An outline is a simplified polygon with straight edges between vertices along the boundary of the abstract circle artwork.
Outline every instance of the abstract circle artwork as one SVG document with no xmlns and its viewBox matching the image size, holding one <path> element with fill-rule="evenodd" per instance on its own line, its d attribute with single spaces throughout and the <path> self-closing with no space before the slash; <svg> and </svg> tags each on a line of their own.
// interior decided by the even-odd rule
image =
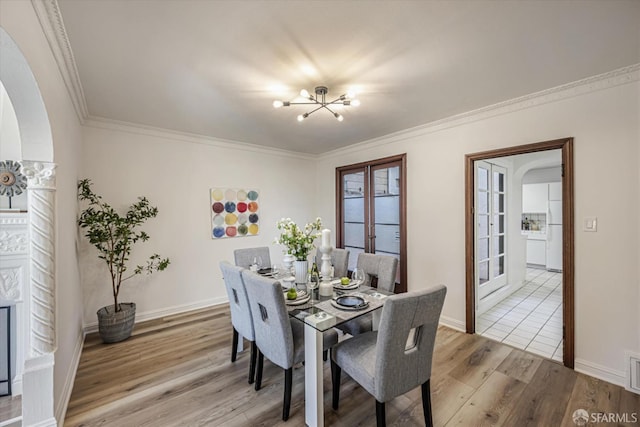
<svg viewBox="0 0 640 427">
<path fill-rule="evenodd" d="M 259 234 L 260 202 L 259 191 L 254 189 L 211 188 L 210 191 L 210 212 L 212 223 L 211 238 L 215 239 L 250 236 Z"/>
</svg>

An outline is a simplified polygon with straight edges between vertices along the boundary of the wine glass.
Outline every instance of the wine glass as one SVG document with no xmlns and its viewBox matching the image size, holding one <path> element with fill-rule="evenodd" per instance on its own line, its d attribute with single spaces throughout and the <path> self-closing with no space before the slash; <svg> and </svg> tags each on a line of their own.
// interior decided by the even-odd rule
<svg viewBox="0 0 640 427">
<path fill-rule="evenodd" d="M 362 285 L 364 283 L 365 275 L 364 270 L 361 268 L 355 268 L 352 272 L 351 278 L 353 283 L 354 282 L 358 283 L 358 285 Z"/>
<path fill-rule="evenodd" d="M 257 272 L 258 271 L 262 268 L 262 264 L 263 262 L 261 256 L 255 256 L 253 259 L 253 265 L 257 266 L 256 267 Z"/>
<path fill-rule="evenodd" d="M 315 290 L 318 288 L 319 284 L 319 277 L 317 273 L 317 272 L 310 271 L 307 275 L 307 281 L 306 285 L 309 290 L 311 298 L 311 302 L 313 302 L 317 301 L 314 296 Z"/>
<path fill-rule="evenodd" d="M 280 266 L 279 268 L 278 264 L 274 263 L 271 267 L 271 276 L 278 279 L 280 271 Z"/>
</svg>

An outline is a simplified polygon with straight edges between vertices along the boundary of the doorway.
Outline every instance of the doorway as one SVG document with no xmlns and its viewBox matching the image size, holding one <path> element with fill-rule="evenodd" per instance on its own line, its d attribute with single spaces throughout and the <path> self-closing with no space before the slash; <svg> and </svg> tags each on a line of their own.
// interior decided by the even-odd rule
<svg viewBox="0 0 640 427">
<path fill-rule="evenodd" d="M 490 255 L 497 254 L 491 245 L 492 235 L 495 244 L 499 245 L 498 234 L 491 230 L 490 222 L 487 229 L 478 230 L 478 221 L 476 211 L 480 198 L 492 194 L 488 189 L 483 193 L 478 191 L 478 168 L 487 168 L 486 163 L 491 163 L 490 159 L 499 159 L 517 155 L 555 150 L 561 151 L 562 190 L 562 215 L 564 219 L 562 230 L 562 274 L 554 279 L 559 281 L 557 292 L 561 292 L 562 300 L 561 313 L 557 313 L 562 318 L 562 361 L 565 366 L 574 368 L 574 249 L 573 211 L 574 207 L 573 194 L 573 138 L 561 139 L 465 155 L 466 166 L 465 200 L 466 282 L 466 329 L 468 333 L 476 333 L 476 312 L 479 295 L 477 284 L 481 281 L 480 274 L 486 271 L 479 269 L 485 252 L 476 252 L 479 242 L 489 246 Z M 496 227 L 496 216 L 487 216 Z M 483 242 L 482 238 L 486 238 L 488 243 Z M 541 276 L 540 281 L 547 276 Z"/>
<path fill-rule="evenodd" d="M 406 241 L 406 154 L 375 160 L 336 168 L 336 180 L 337 232 L 336 241 L 338 246 L 350 250 L 349 271 L 356 267 L 358 253 L 371 253 L 395 257 L 398 259 L 395 293 L 407 292 Z"/>
</svg>

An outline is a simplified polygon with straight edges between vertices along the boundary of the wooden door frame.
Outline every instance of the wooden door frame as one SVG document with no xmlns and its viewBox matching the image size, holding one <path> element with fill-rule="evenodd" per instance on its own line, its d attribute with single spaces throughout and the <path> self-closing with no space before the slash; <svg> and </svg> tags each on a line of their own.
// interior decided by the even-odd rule
<svg viewBox="0 0 640 427">
<path fill-rule="evenodd" d="M 407 218 L 406 199 L 407 186 L 406 177 L 407 173 L 406 164 L 406 153 L 398 155 L 342 166 L 336 168 L 335 183 L 336 210 L 336 245 L 339 247 L 344 247 L 341 223 L 343 225 L 344 215 L 342 201 L 341 184 L 341 173 L 357 169 L 381 165 L 388 163 L 398 163 L 401 169 L 400 180 L 400 195 L 399 199 L 400 207 L 400 259 L 402 260 L 400 268 L 400 283 L 396 285 L 395 292 L 400 293 L 407 292 L 407 273 L 408 269 L 407 264 Z M 365 179 L 365 192 L 369 193 L 368 183 Z M 365 206 L 365 213 L 366 217 L 370 217 L 368 210 L 368 206 Z M 369 243 L 365 241 L 365 247 L 369 247 Z"/>
<path fill-rule="evenodd" d="M 562 200 L 563 222 L 563 281 L 562 285 L 563 297 L 563 365 L 574 369 L 575 310 L 574 303 L 574 178 L 573 151 L 573 138 L 559 139 L 469 154 L 465 155 L 465 248 L 466 270 L 466 332 L 471 334 L 475 333 L 475 291 L 474 214 L 473 210 L 475 197 L 474 161 L 551 150 L 560 149 L 562 153 L 562 186 L 563 196 Z"/>
</svg>

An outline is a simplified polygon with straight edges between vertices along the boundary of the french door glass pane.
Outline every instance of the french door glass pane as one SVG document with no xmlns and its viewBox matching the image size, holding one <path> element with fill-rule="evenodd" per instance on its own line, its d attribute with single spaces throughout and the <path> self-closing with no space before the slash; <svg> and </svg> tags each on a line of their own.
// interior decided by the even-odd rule
<svg viewBox="0 0 640 427">
<path fill-rule="evenodd" d="M 489 258 L 489 238 L 482 238 L 478 239 L 478 256 L 479 260 L 484 260 L 488 258 Z"/>
<path fill-rule="evenodd" d="M 343 233 L 343 240 L 345 248 L 350 251 L 349 264 L 349 269 L 352 270 L 356 265 L 358 253 L 364 252 L 365 242 L 365 211 L 364 206 L 365 200 L 364 171 L 345 174 L 343 177 L 343 212 L 344 216 Z"/>
<path fill-rule="evenodd" d="M 484 191 L 479 190 L 478 195 L 478 213 L 488 213 L 489 211 L 488 197 L 488 193 Z"/>
<path fill-rule="evenodd" d="M 484 262 L 480 262 L 478 266 L 478 274 L 479 284 L 481 284 L 486 283 L 489 279 L 489 263 L 490 262 L 486 261 Z"/>
<path fill-rule="evenodd" d="M 478 226 L 477 235 L 480 237 L 484 237 L 489 236 L 489 216 L 487 215 L 479 215 L 478 218 Z"/>
<path fill-rule="evenodd" d="M 488 170 L 483 168 L 478 168 L 478 180 L 477 178 L 478 184 L 478 190 L 484 190 L 484 191 L 488 190 Z"/>
</svg>

